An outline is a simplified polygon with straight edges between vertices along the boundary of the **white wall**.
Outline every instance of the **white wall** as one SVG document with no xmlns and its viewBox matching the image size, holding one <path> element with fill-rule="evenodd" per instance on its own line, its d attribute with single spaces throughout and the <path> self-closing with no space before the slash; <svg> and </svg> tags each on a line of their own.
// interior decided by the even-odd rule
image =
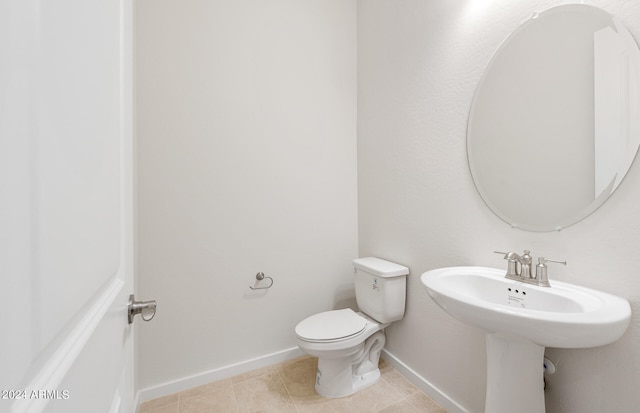
<svg viewBox="0 0 640 413">
<path fill-rule="evenodd" d="M 640 267 L 640 166 L 637 162 L 612 198 L 601 208 L 585 220 L 558 233 L 533 233 L 509 228 L 487 208 L 474 187 L 467 164 L 465 134 L 468 113 L 476 84 L 492 55 L 502 40 L 534 11 L 565 3 L 560 1 L 508 0 L 479 1 L 421 0 L 390 1 L 370 0 L 358 1 L 358 125 L 359 253 L 396 259 L 411 268 L 406 318 L 388 328 L 388 350 L 470 412 L 483 412 L 485 379 L 485 345 L 483 332 L 460 323 L 448 316 L 429 299 L 418 278 L 424 271 L 442 266 L 463 265 L 505 266 L 502 258 L 491 251 L 532 249 L 532 254 L 567 260 L 569 266 L 550 269 L 551 279 L 564 280 L 627 297 L 634 313 L 630 329 L 618 343 L 596 349 L 574 350 L 547 349 L 547 355 L 557 364 L 558 372 L 547 379 L 547 412 L 635 412 L 640 404 L 640 279 L 637 272 Z M 640 6 L 635 2 L 617 0 L 589 1 L 614 14 L 640 39 Z M 513 154 L 522 157 L 522 163 L 533 162 L 526 154 Z"/>
<path fill-rule="evenodd" d="M 453 320 L 430 301 L 418 279 L 424 270 L 450 265 L 504 265 L 493 249 L 530 249 L 537 255 L 569 260 L 569 267 L 553 269 L 550 276 L 628 297 L 636 315 L 640 310 L 640 278 L 635 275 L 640 264 L 637 248 L 640 244 L 640 168 L 636 164 L 611 200 L 585 221 L 557 233 L 539 234 L 510 229 L 489 211 L 476 192 L 468 170 L 465 151 L 466 120 L 475 86 L 492 54 L 504 38 L 534 11 L 563 3 L 558 1 L 407 1 L 358 1 L 357 52 L 355 2 L 341 0 L 289 1 L 198 1 L 140 0 L 136 2 L 138 146 L 138 251 L 139 299 L 158 299 L 158 314 L 152 323 L 139 325 L 140 388 L 146 388 L 293 347 L 292 327 L 307 314 L 351 303 L 352 289 L 350 260 L 357 255 L 376 255 L 411 266 L 406 318 L 389 329 L 387 349 L 469 411 L 481 411 L 484 403 L 485 348 L 483 333 Z M 629 332 L 614 345 L 585 350 L 546 350 L 558 366 L 558 374 L 548 377 L 548 412 L 633 411 L 640 401 L 640 320 L 635 314 Z M 589 2 L 617 15 L 636 37 L 640 39 L 640 10 L 635 2 L 606 0 Z M 265 294 L 251 293 L 248 287 L 259 270 L 275 277 L 275 286 Z M 356 185 L 356 54 L 358 67 L 358 189 Z M 356 192 L 360 228 L 356 230 Z"/>
<path fill-rule="evenodd" d="M 138 180 L 138 269 L 139 299 L 157 299 L 158 313 L 152 322 L 139 325 L 139 387 L 145 389 L 295 347 L 293 328 L 304 316 L 352 303 L 352 260 L 357 254 L 356 123 L 356 1 L 318 0 L 301 2 L 297 0 L 259 1 L 137 0 L 136 5 Z M 274 278 L 274 286 L 267 292 L 251 292 L 258 271 Z"/>
</svg>

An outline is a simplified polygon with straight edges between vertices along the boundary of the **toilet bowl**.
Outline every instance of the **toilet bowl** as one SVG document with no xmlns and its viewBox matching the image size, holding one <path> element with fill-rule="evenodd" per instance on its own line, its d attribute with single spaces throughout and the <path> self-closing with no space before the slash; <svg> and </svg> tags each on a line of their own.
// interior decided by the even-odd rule
<svg viewBox="0 0 640 413">
<path fill-rule="evenodd" d="M 380 376 L 378 365 L 380 353 L 386 341 L 383 329 L 391 323 L 379 323 L 362 313 L 357 313 L 350 309 L 343 309 L 324 312 L 310 316 L 298 324 L 295 329 L 298 346 L 307 354 L 318 357 L 318 367 L 316 373 L 315 388 L 317 393 L 325 397 L 337 398 L 350 395 L 376 382 Z"/>
<path fill-rule="evenodd" d="M 318 357 L 318 367 L 316 372 L 315 385 L 316 392 L 321 396 L 335 398 L 348 396 L 375 383 L 380 377 L 378 362 L 386 340 L 384 329 L 394 321 L 401 319 L 404 314 L 406 291 L 406 276 L 409 272 L 408 268 L 377 258 L 369 257 L 354 260 L 356 300 L 361 311 L 357 313 L 351 309 L 332 310 L 312 315 L 301 321 L 295 328 L 297 344 L 307 354 Z"/>
</svg>

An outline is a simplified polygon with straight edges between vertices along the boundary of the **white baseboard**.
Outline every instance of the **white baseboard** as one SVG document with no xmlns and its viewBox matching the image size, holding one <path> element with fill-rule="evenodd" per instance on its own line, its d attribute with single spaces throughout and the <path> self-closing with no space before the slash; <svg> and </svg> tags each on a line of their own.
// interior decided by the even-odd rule
<svg viewBox="0 0 640 413">
<path fill-rule="evenodd" d="M 215 381 L 228 378 L 254 370 L 283 362 L 292 359 L 305 355 L 298 347 L 295 347 L 237 363 L 232 364 L 190 376 L 163 383 L 155 386 L 143 389 L 138 391 L 136 397 L 137 402 L 140 403 L 209 383 Z"/>
<path fill-rule="evenodd" d="M 443 392 L 396 357 L 385 349 L 382 349 L 382 358 L 421 390 L 435 401 L 450 413 L 468 413 L 467 409 L 460 405 Z"/>
</svg>

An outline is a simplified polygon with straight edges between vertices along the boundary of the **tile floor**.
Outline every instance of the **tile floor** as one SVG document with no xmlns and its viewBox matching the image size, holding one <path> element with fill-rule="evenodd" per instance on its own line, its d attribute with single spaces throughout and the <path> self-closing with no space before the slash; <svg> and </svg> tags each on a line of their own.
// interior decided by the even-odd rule
<svg viewBox="0 0 640 413">
<path fill-rule="evenodd" d="M 246 412 L 257 413 L 326 413 L 445 413 L 447 412 L 383 360 L 380 365 L 381 378 L 376 384 L 348 397 L 336 399 L 323 398 L 316 394 L 314 388 L 315 371 L 318 359 L 306 356 L 300 358 L 226 379 L 146 402 L 140 406 L 138 413 L 242 413 Z"/>
</svg>

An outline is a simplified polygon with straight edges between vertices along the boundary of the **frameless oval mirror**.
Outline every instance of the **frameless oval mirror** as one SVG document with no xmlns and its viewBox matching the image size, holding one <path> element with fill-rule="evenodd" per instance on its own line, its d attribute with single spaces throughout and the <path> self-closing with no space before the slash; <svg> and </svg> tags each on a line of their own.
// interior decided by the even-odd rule
<svg viewBox="0 0 640 413">
<path fill-rule="evenodd" d="M 603 204 L 618 186 L 632 163 L 640 142 L 640 51 L 631 34 L 609 13 L 590 5 L 572 4 L 552 8 L 534 15 L 506 39 L 494 55 L 480 81 L 474 97 L 468 121 L 467 146 L 470 169 L 478 191 L 488 206 L 503 220 L 515 227 L 533 231 L 547 231 L 558 230 L 581 220 Z"/>
</svg>

